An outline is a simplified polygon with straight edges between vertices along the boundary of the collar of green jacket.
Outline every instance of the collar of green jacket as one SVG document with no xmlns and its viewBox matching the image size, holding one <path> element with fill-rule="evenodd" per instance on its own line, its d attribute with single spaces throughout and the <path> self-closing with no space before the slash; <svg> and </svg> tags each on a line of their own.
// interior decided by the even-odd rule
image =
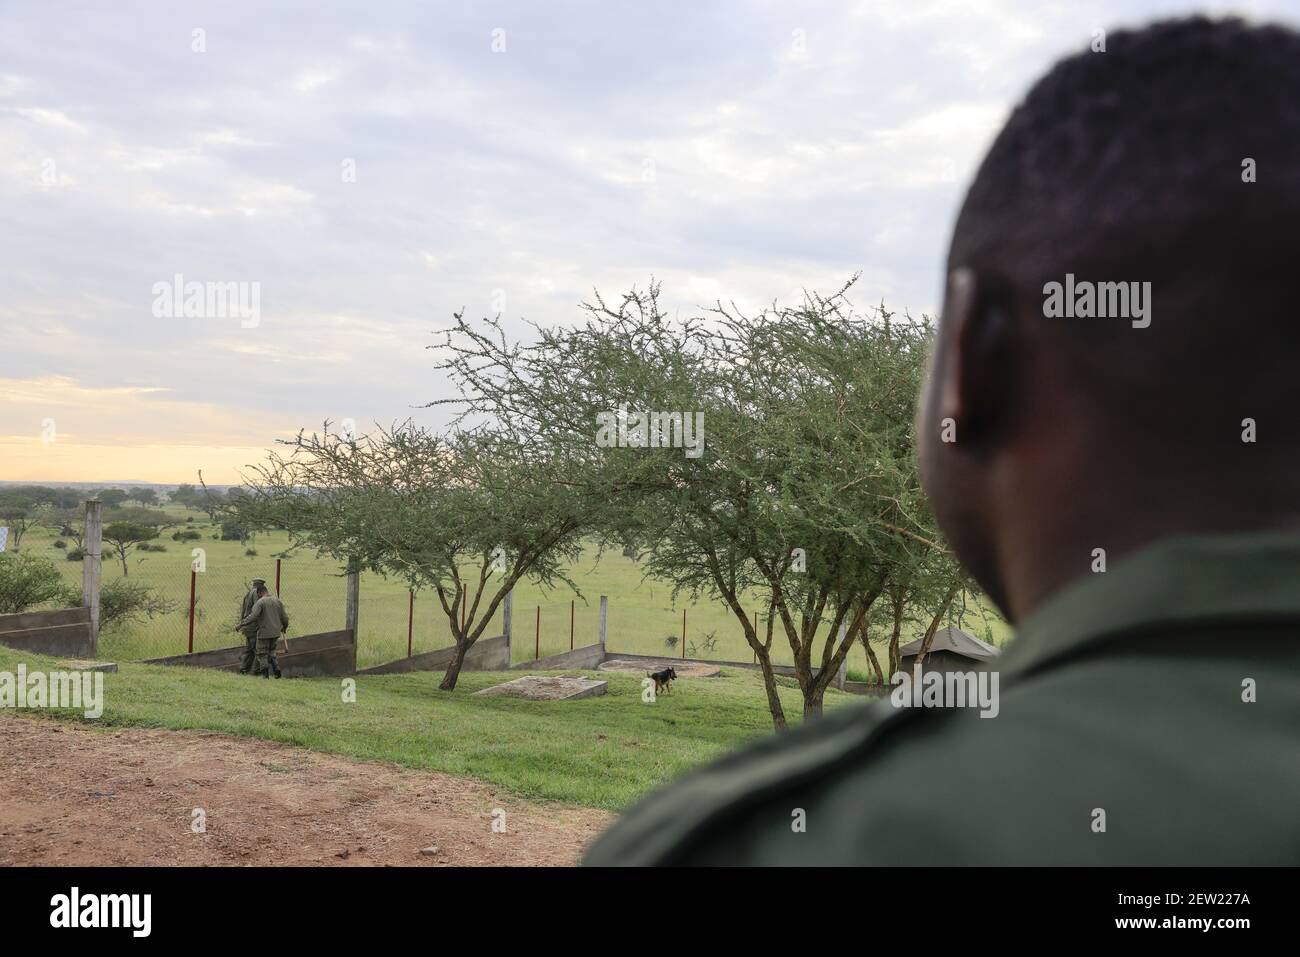
<svg viewBox="0 0 1300 957">
<path fill-rule="evenodd" d="M 1300 617 L 1300 533 L 1270 532 L 1170 538 L 1141 549 L 1104 572 L 1086 574 L 1048 599 L 1025 622 L 996 665 L 1004 681 L 1014 679 L 1075 654 L 1092 649 L 1126 633 L 1247 620 L 1294 620 Z"/>
</svg>

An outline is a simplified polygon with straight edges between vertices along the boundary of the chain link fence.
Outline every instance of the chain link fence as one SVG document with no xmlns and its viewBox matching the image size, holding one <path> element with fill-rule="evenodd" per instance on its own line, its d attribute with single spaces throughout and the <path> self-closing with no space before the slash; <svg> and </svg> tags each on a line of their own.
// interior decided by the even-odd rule
<svg viewBox="0 0 1300 957">
<path fill-rule="evenodd" d="M 342 629 L 345 623 L 345 584 L 341 571 L 333 562 L 296 557 L 258 561 L 257 555 L 214 555 L 201 545 L 195 545 L 192 568 L 144 571 L 146 563 L 124 575 L 120 564 L 113 570 L 104 562 L 104 589 L 120 577 L 147 584 L 164 603 L 158 614 L 108 624 L 101 632 L 101 652 L 105 657 L 132 660 L 212 650 L 242 643 L 242 637 L 235 632 L 245 595 L 251 590 L 253 578 L 266 579 L 268 589 L 282 599 L 290 619 L 289 637 Z"/>
<path fill-rule="evenodd" d="M 186 653 L 190 648 L 190 588 L 194 586 L 193 651 L 235 646 L 242 640 L 234 631 L 242 600 L 254 577 L 263 577 L 284 602 L 291 621 L 290 637 L 342 629 L 346 622 L 346 580 L 342 566 L 333 559 L 290 549 L 286 533 L 269 531 L 239 539 L 225 537 L 222 528 L 201 513 L 181 511 L 156 539 L 129 547 L 124 554 L 104 542 L 102 564 L 105 591 L 121 578 L 149 589 L 154 599 L 152 613 L 107 624 L 101 635 L 101 654 L 110 659 L 133 660 Z M 513 602 L 513 662 L 521 663 L 599 642 L 599 596 L 608 595 L 607 647 L 610 652 L 752 663 L 754 656 L 732 611 L 721 601 L 674 599 L 670 586 L 643 578 L 636 558 L 614 552 L 597 557 L 593 549 L 569 572 L 581 594 L 562 586 L 547 590 L 528 580 L 516 584 Z M 366 572 L 360 582 L 358 665 L 359 669 L 451 646 L 455 639 L 434 591 L 410 591 L 405 583 Z M 75 545 L 51 530 L 36 528 L 24 538 L 23 547 L 56 561 L 69 585 L 80 591 L 82 563 L 67 560 Z M 1005 626 L 976 602 L 964 627 L 983 638 L 992 621 L 999 645 L 1006 634 Z M 792 664 L 792 653 L 779 623 L 773 638 L 772 659 L 775 664 Z M 855 644 L 847 661 L 850 672 L 865 674 L 868 664 L 861 644 Z M 760 636 L 766 634 L 766 607 L 756 599 L 748 604 Z M 504 631 L 500 607 L 481 635 L 488 639 Z M 490 583 L 485 602 L 495 590 Z"/>
</svg>

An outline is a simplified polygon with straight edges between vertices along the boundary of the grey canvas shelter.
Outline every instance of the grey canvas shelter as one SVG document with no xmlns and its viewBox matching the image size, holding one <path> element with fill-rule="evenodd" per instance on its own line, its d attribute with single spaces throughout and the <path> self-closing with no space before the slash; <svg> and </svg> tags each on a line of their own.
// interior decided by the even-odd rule
<svg viewBox="0 0 1300 957">
<path fill-rule="evenodd" d="M 940 671 L 959 670 L 966 671 L 985 666 L 1000 654 L 999 649 L 955 627 L 950 626 L 936 631 L 924 664 L 925 669 Z M 900 648 L 901 667 L 909 672 L 924 641 L 919 639 Z"/>
</svg>

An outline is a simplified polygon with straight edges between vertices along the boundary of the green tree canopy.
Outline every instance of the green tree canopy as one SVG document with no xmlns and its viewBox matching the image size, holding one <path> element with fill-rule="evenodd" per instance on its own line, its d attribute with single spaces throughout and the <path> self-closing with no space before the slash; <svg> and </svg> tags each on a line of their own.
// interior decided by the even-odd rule
<svg viewBox="0 0 1300 957">
<path fill-rule="evenodd" d="M 673 583 L 674 591 L 719 598 L 733 611 L 764 671 L 774 723 L 785 725 L 771 667 L 773 641 L 783 637 L 791 649 L 807 715 L 820 713 L 825 689 L 870 621 L 872 610 L 894 573 L 907 568 L 913 597 L 953 588 L 953 571 L 922 499 L 912 447 L 913 412 L 932 324 L 878 309 L 866 316 L 855 312 L 847 299 L 850 283 L 829 297 L 807 294 L 803 302 L 750 315 L 721 303 L 699 318 L 669 319 L 659 305 L 659 287 L 630 292 L 612 305 L 597 295 L 580 326 L 538 329 L 535 345 L 511 344 L 496 319 L 473 324 L 458 316 L 441 365 L 461 387 L 462 415 L 532 439 L 571 464 L 589 499 L 610 503 L 595 526 L 607 541 L 639 548 L 646 575 Z M 753 628 L 753 613 L 763 608 L 773 623 L 762 636 Z"/>
<path fill-rule="evenodd" d="M 53 605 L 57 607 L 72 607 L 80 604 L 80 591 L 64 583 L 56 564 L 49 560 L 32 554 L 0 553 L 0 614 L 16 614 L 41 605 Z"/>
<path fill-rule="evenodd" d="M 131 521 L 114 521 L 104 526 L 102 533 L 102 539 L 117 555 L 121 563 L 124 577 L 129 575 L 128 556 L 140 543 L 147 542 L 159 536 L 158 527 Z"/>
</svg>

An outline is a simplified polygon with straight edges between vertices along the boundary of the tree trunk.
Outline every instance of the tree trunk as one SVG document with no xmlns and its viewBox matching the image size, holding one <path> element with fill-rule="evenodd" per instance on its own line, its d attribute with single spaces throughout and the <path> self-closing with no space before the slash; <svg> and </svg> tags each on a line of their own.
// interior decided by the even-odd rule
<svg viewBox="0 0 1300 957">
<path fill-rule="evenodd" d="M 458 636 L 456 647 L 456 654 L 449 665 L 439 686 L 440 690 L 449 691 L 454 690 L 466 656 L 471 645 Z"/>
<path fill-rule="evenodd" d="M 769 657 L 765 651 L 758 655 L 770 712 L 773 720 L 775 730 L 779 732 L 786 730 L 788 726 L 779 695 L 774 673 L 772 669 Z"/>
<path fill-rule="evenodd" d="M 804 693 L 804 716 L 806 721 L 822 717 L 825 686 L 818 681 Z"/>
<path fill-rule="evenodd" d="M 913 675 L 914 681 L 919 681 L 923 670 L 923 662 L 925 657 L 929 652 L 934 636 L 937 632 L 940 623 L 950 607 L 961 584 L 960 579 L 951 586 L 943 603 L 932 619 L 923 638 L 921 647 L 914 660 Z"/>
<path fill-rule="evenodd" d="M 877 684 L 884 684 L 885 680 L 882 671 L 880 663 L 870 644 L 866 630 L 864 629 L 861 636 L 861 640 L 867 655 L 870 664 L 874 672 Z"/>
<path fill-rule="evenodd" d="M 766 644 L 759 641 L 758 635 L 751 624 L 748 612 L 741 606 L 736 595 L 727 589 L 726 583 L 719 577 L 716 582 L 727 603 L 740 623 L 747 642 L 751 647 L 760 666 L 769 708 L 776 731 L 784 731 L 788 726 L 771 666 L 770 653 L 773 623 L 771 605 L 768 611 L 768 639 Z"/>
</svg>

